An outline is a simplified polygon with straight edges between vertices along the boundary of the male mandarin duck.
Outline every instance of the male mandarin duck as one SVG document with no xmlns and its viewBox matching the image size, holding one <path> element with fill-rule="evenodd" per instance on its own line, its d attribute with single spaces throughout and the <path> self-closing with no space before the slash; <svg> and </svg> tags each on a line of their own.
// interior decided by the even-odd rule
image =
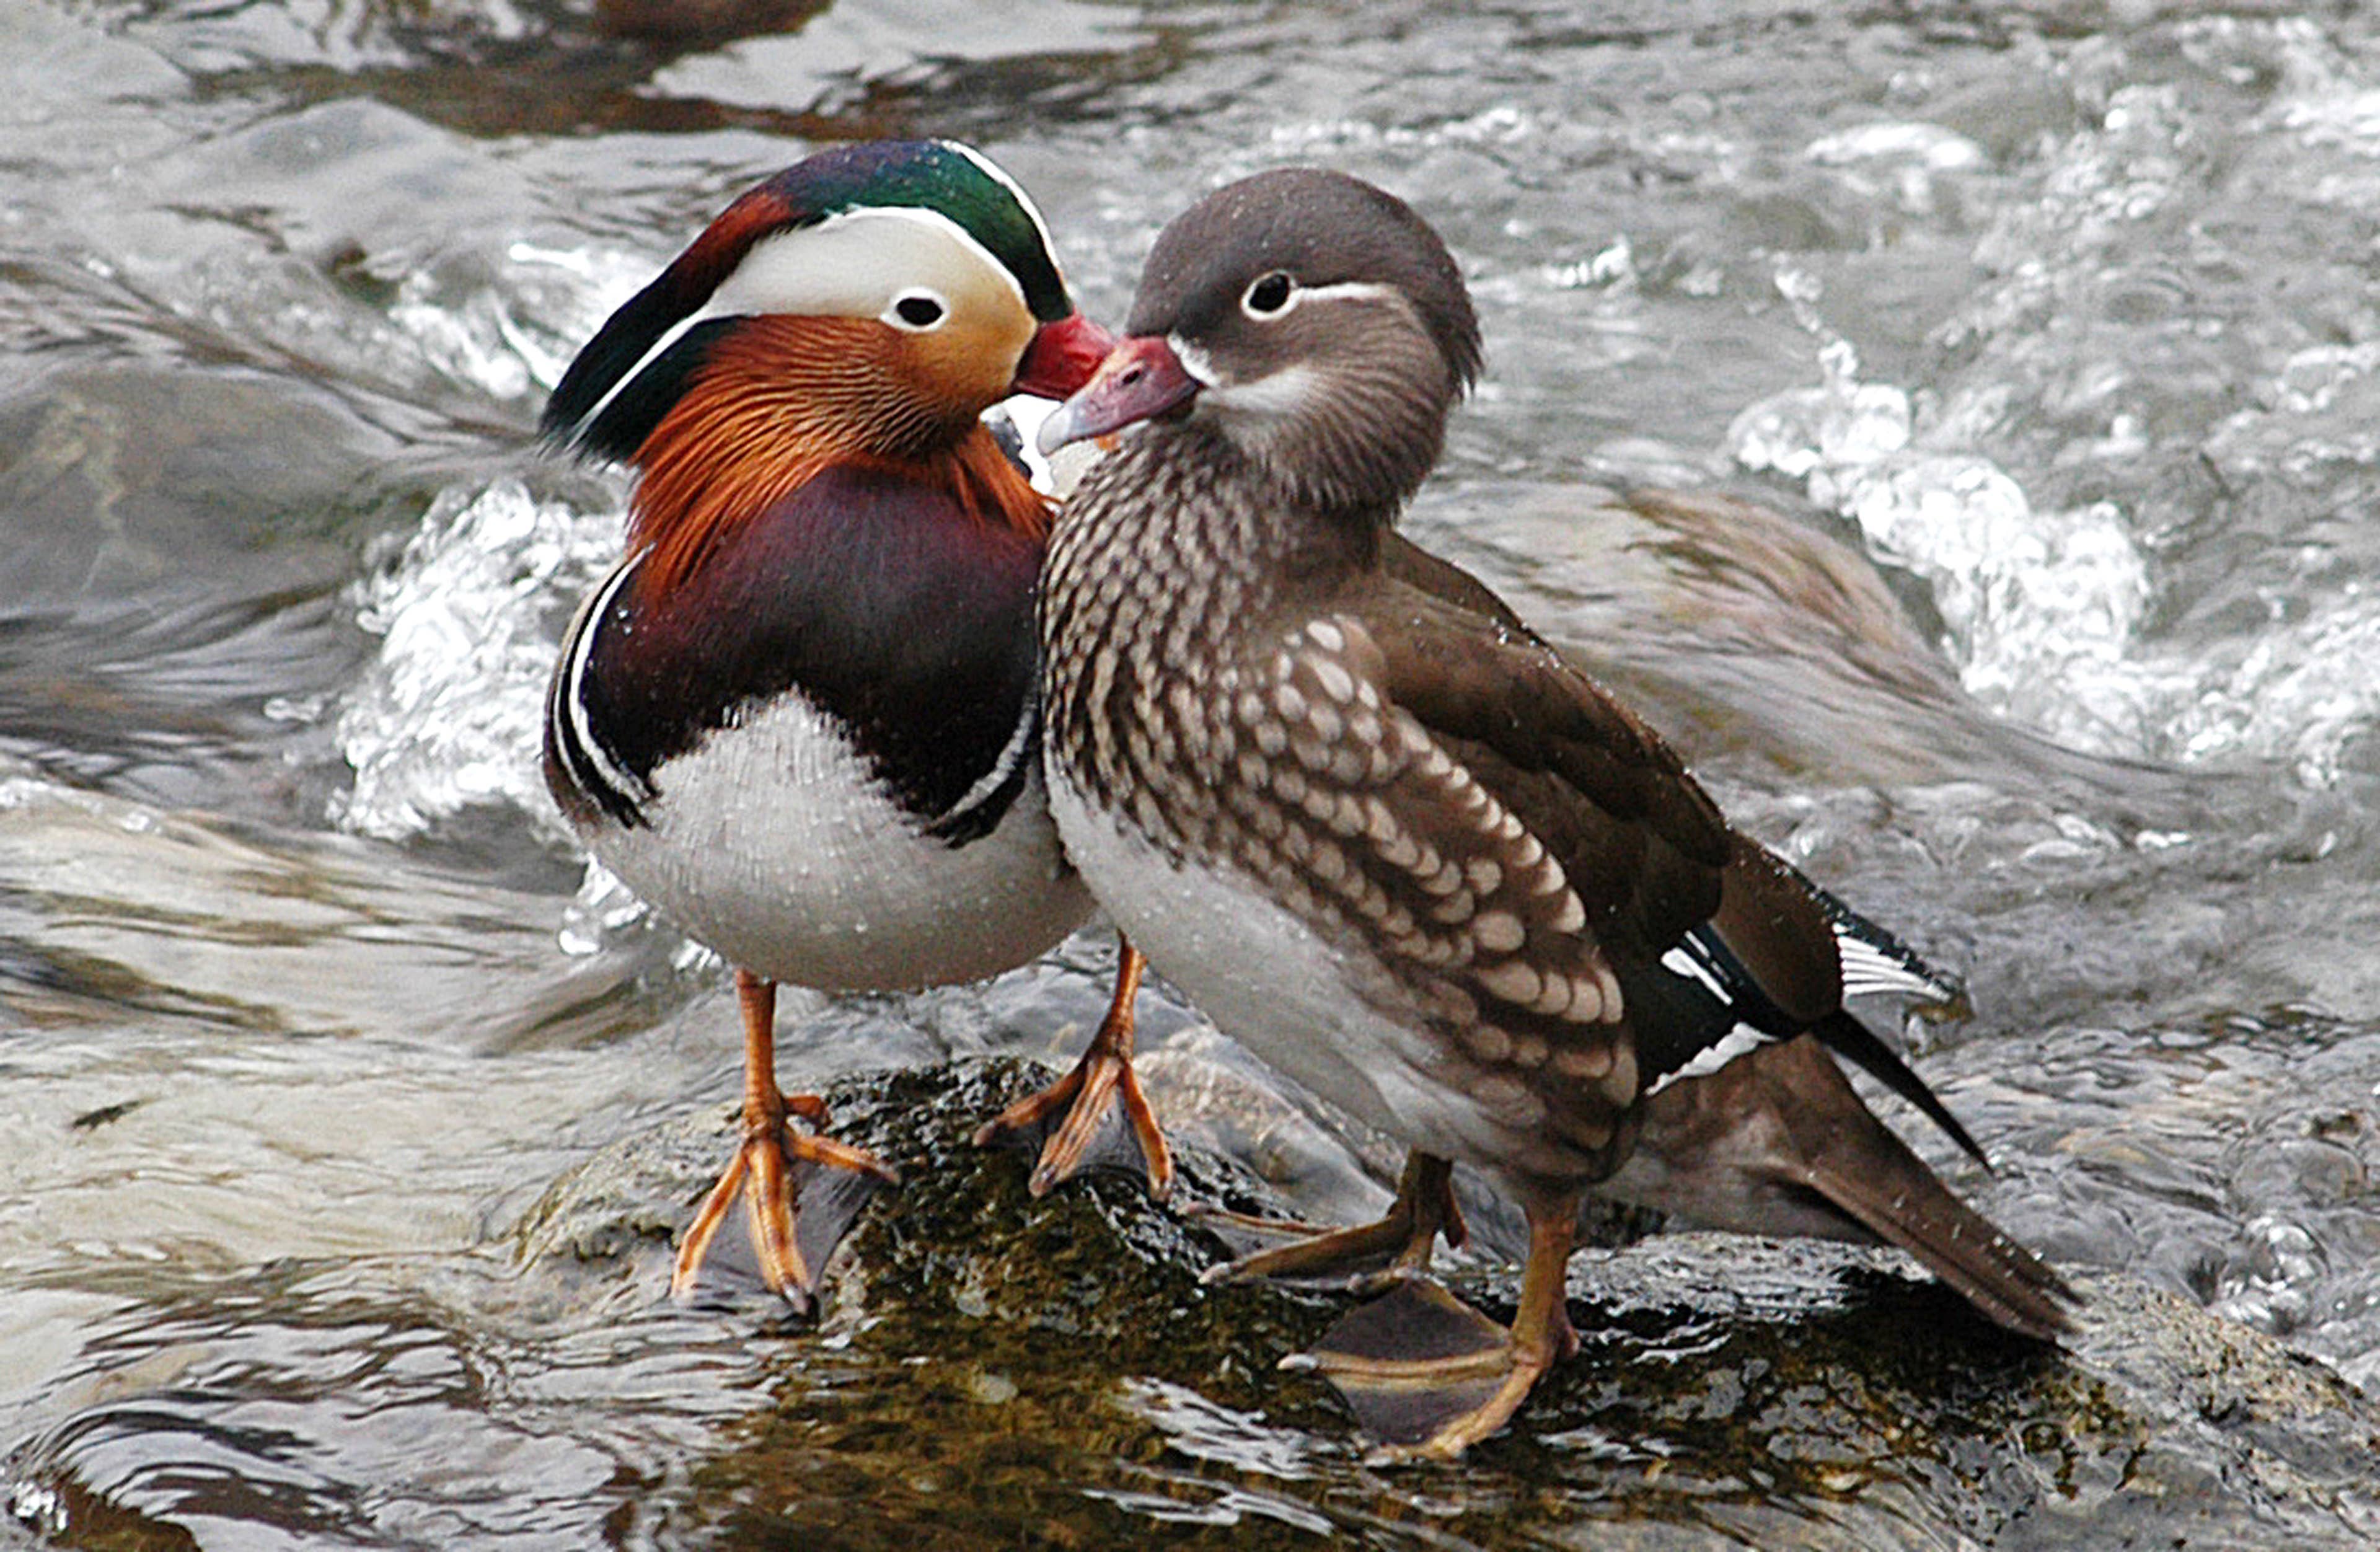
<svg viewBox="0 0 2380 1552">
<path fill-rule="evenodd" d="M 1051 541 L 1040 601 L 1044 758 L 1051 810 L 1068 854 L 1114 920 L 1173 984 L 1255 1054 L 1413 1149 L 1397 1205 L 1384 1223 L 1250 1259 L 1242 1271 L 1310 1267 L 1341 1253 L 1396 1248 L 1417 1269 L 1436 1231 L 1460 1231 L 1445 1185 L 1451 1160 L 1480 1169 L 1524 1206 L 1531 1237 L 1519 1309 L 1509 1330 L 1481 1319 L 1423 1359 L 1371 1337 L 1315 1358 L 1349 1396 L 1385 1392 L 1377 1415 L 1423 1418 L 1396 1452 L 1453 1457 L 1505 1424 L 1548 1365 L 1575 1348 L 1563 1292 L 1582 1194 L 1600 1189 L 1752 1232 L 1836 1235 L 1909 1249 L 1994 1321 L 2043 1340 L 2069 1329 L 2071 1292 L 2056 1273 L 1963 1205 L 1859 1100 L 1833 1053 L 1866 1065 L 1974 1148 L 1924 1084 L 1842 1006 L 1859 990 L 1938 996 L 1945 988 L 1899 945 L 1735 830 L 1662 739 L 1472 578 L 1399 537 L 1391 524 L 1438 459 L 1448 416 L 1480 366 L 1480 334 L 1457 264 L 1405 203 L 1354 177 L 1301 168 L 1266 173 L 1212 193 L 1164 229 L 1148 258 L 1123 343 L 1040 430 L 1043 448 L 1131 429 L 1067 500 Z"/>
<path fill-rule="evenodd" d="M 587 600 L 567 635 L 548 698 L 543 754 L 549 787 L 586 846 L 630 888 L 734 966 L 747 1046 L 743 1144 L 681 1241 L 672 1288 L 688 1291 L 723 1216 L 742 1194 L 764 1279 L 788 1297 L 809 1292 L 818 1273 L 796 1236 L 793 1159 L 892 1178 L 873 1155 L 788 1124 L 789 1113 L 823 1127 L 820 1099 L 782 1094 L 773 1071 L 774 985 L 783 981 L 831 991 L 897 991 L 984 977 L 1032 960 L 1087 918 L 1091 900 L 1061 855 L 1038 776 L 1031 600 L 1050 511 L 980 418 L 1014 393 L 1060 398 L 1085 381 L 1111 337 L 1075 311 L 1040 216 L 1014 181 L 974 150 L 943 140 L 856 144 L 815 154 L 746 192 L 595 334 L 553 391 L 542 425 L 551 441 L 636 468 L 625 557 Z M 1073 1102 L 1043 1158 L 1037 1188 L 1070 1171 L 1111 1097 L 1121 1095 L 1161 1194 L 1171 1162 L 1128 1065 L 1139 958 L 1124 944 L 1110 1015 L 1073 1074 L 993 1124 L 1024 1124 Z"/>
</svg>

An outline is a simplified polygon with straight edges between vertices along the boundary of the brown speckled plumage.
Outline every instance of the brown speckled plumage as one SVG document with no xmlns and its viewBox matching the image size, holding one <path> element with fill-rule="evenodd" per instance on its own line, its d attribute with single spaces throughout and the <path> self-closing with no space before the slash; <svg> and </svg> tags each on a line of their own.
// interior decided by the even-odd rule
<svg viewBox="0 0 2380 1552">
<path fill-rule="evenodd" d="M 1547 649 L 1524 636 L 1475 639 L 1475 618 L 1378 564 L 1381 551 L 1405 542 L 1368 527 L 1280 526 L 1208 463 L 1180 456 L 1187 432 L 1160 433 L 1115 455 L 1070 509 L 1044 576 L 1043 630 L 1072 655 L 1047 667 L 1046 726 L 1073 779 L 1184 867 L 1236 869 L 1313 928 L 1377 956 L 1406 1000 L 1398 1016 L 1424 1018 L 1446 1039 L 1446 1074 L 1529 1125 L 1549 1126 L 1578 1155 L 1556 1173 L 1597 1176 L 1639 1086 L 1623 993 L 1602 932 L 1687 926 L 1713 906 L 1729 843 L 1723 822 L 1662 743 Z"/>
</svg>

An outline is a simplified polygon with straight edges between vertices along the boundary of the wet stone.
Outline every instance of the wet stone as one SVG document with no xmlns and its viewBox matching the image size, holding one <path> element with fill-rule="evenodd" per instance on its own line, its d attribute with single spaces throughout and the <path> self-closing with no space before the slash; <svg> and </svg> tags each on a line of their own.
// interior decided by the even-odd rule
<svg viewBox="0 0 2380 1552">
<path fill-rule="evenodd" d="M 1356 1303 L 1308 1288 L 1203 1285 L 1199 1274 L 1229 1252 L 1198 1210 L 1277 1213 L 1280 1206 L 1240 1168 L 1188 1147 L 1173 1203 L 1152 1204 L 1128 1153 L 1035 1200 L 1022 1150 L 969 1146 L 979 1121 L 1044 1080 L 1035 1069 L 1002 1061 L 872 1075 L 830 1089 L 836 1134 L 894 1161 L 905 1183 L 870 1202 L 833 1262 L 816 1321 L 766 1327 L 768 1401 L 698 1467 L 692 1526 L 759 1542 L 866 1547 L 1153 1545 L 1310 1547 L 1320 1531 L 1387 1546 L 1560 1545 L 1664 1547 L 1721 1540 L 1758 1546 L 2360 1546 L 2380 1532 L 2380 1408 L 2313 1359 L 2124 1278 L 2083 1276 L 2083 1332 L 2066 1352 L 2004 1334 L 1894 1257 L 1826 1244 L 1675 1233 L 1574 1258 L 1569 1302 L 1583 1350 L 1543 1382 L 1514 1425 L 1456 1466 L 1377 1469 L 1363 1463 L 1369 1441 L 1318 1376 L 1280 1370 Z M 557 1186 L 526 1220 L 519 1242 L 528 1275 L 635 1276 L 662 1299 L 667 1240 L 730 1146 L 725 1112 L 623 1142 Z M 1517 1268 L 1452 1271 L 1452 1290 L 1495 1320 L 1512 1316 Z"/>
<path fill-rule="evenodd" d="M 1122 1363 L 1162 1377 L 1201 1383 L 1270 1363 L 1246 1343 L 1268 1339 L 1284 1352 L 1323 1328 L 1336 1305 L 1311 1294 L 1201 1286 L 1197 1273 L 1229 1254 L 1223 1243 L 1190 1216 L 1149 1203 L 1137 1156 L 1111 1122 L 1084 1173 L 1038 1201 L 1026 1189 L 1031 1135 L 979 1150 L 968 1139 L 982 1121 L 1046 1080 L 1034 1068 L 1005 1061 L 865 1075 L 827 1090 L 833 1135 L 879 1153 L 901 1172 L 902 1183 L 869 1201 L 826 1269 L 816 1328 L 820 1340 L 865 1345 L 905 1359 L 1050 1335 L 1083 1342 L 1089 1364 Z M 524 1259 L 598 1260 L 674 1234 L 733 1147 L 734 1112 L 724 1109 L 623 1141 L 556 1184 L 527 1217 L 516 1239 Z M 1279 1215 L 1279 1199 L 1236 1164 L 1193 1152 L 1175 1190 L 1183 1204 Z M 723 1273 L 706 1291 L 719 1298 L 737 1275 L 750 1302 L 771 1301 L 752 1270 L 740 1212 L 713 1243 Z M 1256 1399 L 1245 1383 L 1229 1399 Z"/>
</svg>

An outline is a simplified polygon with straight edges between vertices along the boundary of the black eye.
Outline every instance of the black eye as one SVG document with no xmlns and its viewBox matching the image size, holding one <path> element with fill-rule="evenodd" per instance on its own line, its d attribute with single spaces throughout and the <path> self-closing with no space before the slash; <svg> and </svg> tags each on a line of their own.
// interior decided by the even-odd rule
<svg viewBox="0 0 2380 1552">
<path fill-rule="evenodd" d="M 1280 312 L 1288 303 L 1293 287 L 1293 282 L 1288 273 L 1276 271 L 1261 276 L 1250 285 L 1243 298 L 1243 309 L 1252 316 L 1267 316 Z"/>
<path fill-rule="evenodd" d="M 894 305 L 893 311 L 903 322 L 917 328 L 928 328 L 941 321 L 946 310 L 939 300 L 928 296 L 912 294 L 899 298 Z"/>
</svg>

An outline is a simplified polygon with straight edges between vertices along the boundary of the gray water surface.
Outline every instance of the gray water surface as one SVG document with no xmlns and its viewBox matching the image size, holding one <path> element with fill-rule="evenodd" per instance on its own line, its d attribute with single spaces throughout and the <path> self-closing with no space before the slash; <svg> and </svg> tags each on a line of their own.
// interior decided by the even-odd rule
<svg viewBox="0 0 2380 1552">
<path fill-rule="evenodd" d="M 656 1251 L 635 1279 L 571 1280 L 523 1267 L 510 1235 L 551 1184 L 604 1146 L 731 1103 L 740 1062 L 725 973 L 585 867 L 536 776 L 537 703 L 563 623 L 618 543 L 621 485 L 533 454 L 541 395 L 590 330 L 740 188 L 828 139 L 934 133 L 979 142 L 1039 198 L 1087 309 L 1118 320 L 1154 231 L 1204 188 L 1266 165 L 1318 161 L 1396 188 L 1445 233 L 1481 302 L 1489 367 L 1409 526 L 1653 710 L 1747 826 L 1968 980 L 1975 1016 L 1915 1031 L 1917 1065 L 1996 1156 L 1991 1177 L 1910 1133 L 1994 1219 L 2065 1266 L 2179 1296 L 2380 1388 L 2380 23 L 2359 7 L 2129 4 L 1104 5 L 1080 0 L 761 6 L 771 28 L 667 42 L 610 35 L 577 4 L 155 4 L 20 5 L 0 25 L 0 1539 L 239 1547 L 710 1544 L 706 1468 L 794 1388 L 868 1390 L 767 1311 L 672 1309 Z M 1175 1446 L 1133 1489 L 1048 1487 L 1164 1543 L 1238 1533 L 1421 1546 L 1498 1543 L 1463 1497 L 1526 1498 L 1530 1452 L 1378 1508 L 1309 1484 L 1356 1445 L 1328 1412 L 1274 1421 L 1130 1376 Z M 1099 1013 L 1106 946 L 1095 934 L 987 988 L 836 1003 L 789 995 L 780 1037 L 789 1083 L 987 1053 L 1066 1059 Z M 1267 1078 L 1186 1008 L 1149 1010 L 1148 1076 L 1176 1136 L 1246 1161 L 1317 1218 L 1376 1208 L 1394 1158 Z M 1808 1545 L 1974 1546 L 1920 1502 L 1862 1520 L 1796 1509 Z M 1644 483 L 1753 498 L 1775 514 L 1615 508 L 1603 491 Z M 2369 1502 L 2263 1522 L 2273 1547 L 2373 1534 Z M 1655 1545 L 1772 1544 L 1776 1521 L 1711 1516 Z"/>
</svg>

